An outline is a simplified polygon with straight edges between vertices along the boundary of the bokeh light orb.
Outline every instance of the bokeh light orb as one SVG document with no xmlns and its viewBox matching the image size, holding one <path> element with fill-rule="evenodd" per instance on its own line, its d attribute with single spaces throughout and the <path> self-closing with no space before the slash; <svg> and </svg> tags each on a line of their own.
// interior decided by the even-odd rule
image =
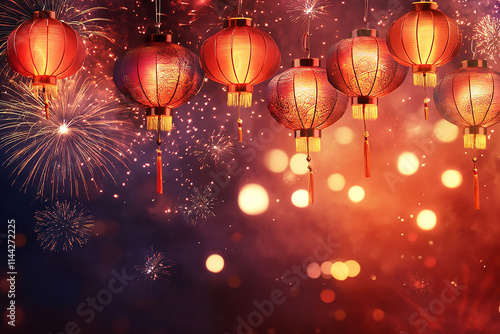
<svg viewBox="0 0 500 334">
<path fill-rule="evenodd" d="M 425 209 L 427 210 L 422 210 L 417 216 L 417 224 L 419 228 L 426 231 L 431 230 L 436 226 L 437 222 L 437 217 L 436 215 L 433 211 Z"/>
<path fill-rule="evenodd" d="M 325 289 L 321 291 L 320 296 L 321 300 L 325 303 L 332 303 L 335 299 L 335 294 L 333 290 L 329 289 Z"/>
<path fill-rule="evenodd" d="M 349 189 L 348 196 L 351 201 L 355 203 L 361 202 L 364 198 L 365 196 L 365 192 L 363 188 L 359 186 L 354 186 Z"/>
<path fill-rule="evenodd" d="M 326 261 L 321 264 L 320 269 L 322 273 L 323 274 L 327 276 L 331 276 L 331 272 L 332 262 L 328 261 Z"/>
<path fill-rule="evenodd" d="M 459 133 L 459 128 L 455 125 L 443 119 L 436 122 L 436 123 L 434 127 L 434 135 L 438 141 L 447 143 L 452 142 L 458 137 Z"/>
<path fill-rule="evenodd" d="M 306 160 L 306 154 L 302 153 L 296 153 L 290 160 L 290 168 L 294 174 L 299 175 L 303 175 L 307 173 L 308 173 L 308 164 Z"/>
<path fill-rule="evenodd" d="M 337 261 L 332 264 L 330 271 L 331 271 L 331 275 L 336 279 L 340 281 L 342 281 L 348 278 L 349 274 L 349 269 L 347 265 L 343 262 Z"/>
<path fill-rule="evenodd" d="M 339 309 L 335 311 L 334 316 L 337 321 L 341 321 L 345 320 L 346 316 L 346 312 L 342 309 Z"/>
<path fill-rule="evenodd" d="M 278 173 L 284 172 L 287 168 L 289 163 L 288 156 L 283 150 L 278 149 L 274 149 L 266 153 L 265 158 L 265 164 L 266 166 L 271 172 Z"/>
<path fill-rule="evenodd" d="M 319 264 L 315 262 L 311 263 L 310 263 L 307 268 L 307 273 L 310 278 L 315 279 L 319 278 L 321 275 L 321 268 Z"/>
<path fill-rule="evenodd" d="M 345 263 L 348 268 L 348 276 L 351 277 L 356 277 L 360 272 L 360 266 L 358 262 L 354 260 L 349 260 L 345 262 Z"/>
<path fill-rule="evenodd" d="M 462 175 L 459 171 L 455 170 L 446 170 L 442 175 L 441 179 L 444 186 L 448 188 L 456 188 L 460 186 L 462 182 Z"/>
<path fill-rule="evenodd" d="M 348 127 L 339 127 L 335 132 L 334 137 L 336 142 L 340 144 L 345 145 L 350 144 L 353 140 L 354 136 L 354 132 Z"/>
<path fill-rule="evenodd" d="M 309 195 L 307 190 L 301 189 L 296 191 L 292 194 L 291 199 L 293 205 L 300 208 L 304 208 L 308 206 L 309 204 Z"/>
<path fill-rule="evenodd" d="M 400 173 L 407 176 L 415 174 L 418 171 L 420 162 L 418 158 L 414 153 L 410 152 L 404 152 L 399 156 L 397 166 Z"/>
<path fill-rule="evenodd" d="M 375 321 L 379 322 L 383 320 L 385 316 L 385 315 L 384 311 L 380 309 L 377 309 L 373 311 L 372 316 L 374 320 Z"/>
<path fill-rule="evenodd" d="M 258 184 L 247 184 L 240 190 L 238 198 L 238 203 L 241 210 L 245 213 L 249 215 L 258 215 L 264 213 L 268 209 L 269 203 L 269 197 L 267 192 L 264 187 Z"/>
<path fill-rule="evenodd" d="M 346 181 L 343 175 L 337 173 L 329 176 L 327 182 L 329 188 L 333 191 L 340 191 L 345 188 Z"/>
<path fill-rule="evenodd" d="M 207 258 L 206 263 L 206 267 L 210 272 L 214 273 L 218 273 L 222 271 L 224 267 L 224 261 L 223 257 L 218 254 L 212 254 Z"/>
</svg>

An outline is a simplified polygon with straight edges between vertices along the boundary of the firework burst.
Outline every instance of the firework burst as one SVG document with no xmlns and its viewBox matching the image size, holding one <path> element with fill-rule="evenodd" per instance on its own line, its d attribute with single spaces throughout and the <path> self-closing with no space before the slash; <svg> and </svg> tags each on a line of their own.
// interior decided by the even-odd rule
<svg viewBox="0 0 500 334">
<path fill-rule="evenodd" d="M 47 251 L 68 251 L 77 246 L 81 247 L 86 244 L 89 239 L 91 230 L 93 227 L 94 218 L 90 212 L 79 203 L 73 204 L 65 201 L 63 202 L 58 202 L 42 211 L 37 211 L 34 216 L 36 221 L 34 230 L 37 235 L 37 239 L 41 247 Z"/>
<path fill-rule="evenodd" d="M 104 179 L 109 178 L 114 181 L 113 174 L 117 167 L 121 166 L 127 169 L 128 162 L 127 155 L 132 153 L 129 144 L 132 140 L 132 122 L 126 121 L 116 99 L 107 87 L 110 83 L 103 80 L 93 81 L 76 75 L 69 79 L 61 80 L 57 97 L 52 100 L 50 107 L 50 119 L 46 120 L 43 115 L 44 104 L 43 97 L 34 96 L 28 83 L 21 81 L 12 82 L 12 87 L 5 87 L 0 105 L 1 112 L 0 117 L 0 149 L 3 154 L 2 160 L 5 167 L 10 170 L 13 177 L 13 184 L 18 184 L 26 193 L 29 188 L 35 190 L 37 195 L 52 198 L 61 193 L 79 196 L 84 195 L 89 198 L 90 190 L 99 190 Z"/>
<path fill-rule="evenodd" d="M 326 11 L 329 6 L 328 1 L 324 0 L 290 0 L 287 4 L 287 13 L 289 14 L 291 22 L 304 22 L 308 19 L 316 19 L 323 16 L 327 15 Z"/>
<path fill-rule="evenodd" d="M 212 216 L 215 217 L 215 215 L 213 211 L 217 198 L 215 197 L 211 186 L 206 186 L 203 188 L 194 188 L 193 192 L 187 201 L 188 201 L 187 205 L 181 208 L 182 213 L 183 212 L 187 222 L 192 225 L 196 225 L 200 220 L 206 220 Z"/>
<path fill-rule="evenodd" d="M 204 138 L 195 141 L 193 153 L 200 164 L 202 169 L 206 168 L 213 164 L 215 166 L 225 163 L 226 158 L 234 153 L 235 147 L 232 136 L 225 136 L 223 128 L 221 128 L 216 132 L 214 129 L 211 134 Z"/>
<path fill-rule="evenodd" d="M 151 247 L 151 252 L 147 253 L 144 259 L 144 263 L 135 266 L 135 269 L 140 272 L 141 277 L 145 280 L 155 280 L 159 278 L 166 278 L 171 275 L 170 270 L 173 266 L 170 260 L 165 260 L 165 254 L 162 252 L 154 252 L 153 247 Z"/>
<path fill-rule="evenodd" d="M 500 19 L 487 15 L 475 26 L 474 31 L 474 40 L 475 40 L 478 52 L 481 54 L 489 55 L 490 58 L 496 62 L 496 58 L 500 56 Z"/>
</svg>

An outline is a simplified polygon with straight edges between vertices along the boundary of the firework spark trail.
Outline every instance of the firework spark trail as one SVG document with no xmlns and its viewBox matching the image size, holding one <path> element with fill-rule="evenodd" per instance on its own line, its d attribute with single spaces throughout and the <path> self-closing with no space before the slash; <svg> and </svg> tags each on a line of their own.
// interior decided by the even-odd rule
<svg viewBox="0 0 500 334">
<path fill-rule="evenodd" d="M 2 93 L 6 96 L 0 102 L 0 135 L 0 149 L 3 154 L 2 160 L 5 167 L 9 169 L 14 177 L 13 184 L 20 183 L 20 187 L 26 192 L 29 188 L 35 187 L 37 195 L 53 198 L 61 192 L 79 196 L 85 194 L 88 198 L 91 184 L 97 189 L 104 179 L 109 178 L 114 182 L 113 174 L 117 166 L 128 168 L 127 154 L 131 155 L 130 144 L 132 140 L 132 123 L 121 117 L 122 111 L 118 104 L 117 100 L 106 86 L 107 82 L 103 80 L 94 81 L 82 78 L 81 72 L 72 78 L 63 80 L 59 84 L 58 97 L 53 98 L 50 107 L 50 119 L 46 120 L 43 115 L 44 102 L 42 98 L 34 96 L 28 83 L 21 81 L 11 82 L 12 87 L 6 87 Z"/>
<path fill-rule="evenodd" d="M 151 252 L 147 253 L 144 259 L 144 263 L 135 266 L 135 269 L 140 272 L 141 277 L 145 280 L 155 280 L 159 278 L 166 278 L 171 275 L 170 270 L 173 266 L 170 260 L 164 260 L 165 254 L 162 252 L 155 252 L 151 246 Z"/>
<path fill-rule="evenodd" d="M 207 137 L 196 140 L 194 147 L 193 154 L 197 159 L 201 166 L 201 169 L 207 168 L 212 164 L 216 166 L 224 163 L 226 158 L 234 153 L 235 147 L 232 136 L 226 136 L 222 127 L 216 132 L 214 129 Z"/>
<path fill-rule="evenodd" d="M 291 22 L 305 22 L 308 18 L 315 19 L 324 16 L 328 14 L 326 10 L 329 6 L 329 2 L 325 0 L 290 0 L 287 4 L 287 13 L 289 14 Z"/>
<path fill-rule="evenodd" d="M 474 31 L 474 38 L 478 52 L 481 54 L 489 55 L 490 58 L 496 62 L 496 58 L 500 56 L 500 19 L 488 15 L 482 18 L 479 23 L 475 26 Z"/>
<path fill-rule="evenodd" d="M 194 188 L 193 192 L 187 200 L 189 202 L 183 207 L 181 209 L 187 217 L 190 224 L 195 226 L 199 221 L 208 219 L 212 216 L 215 217 L 213 210 L 217 199 L 214 195 L 210 186 L 206 186 L 203 188 Z"/>
<path fill-rule="evenodd" d="M 93 226 L 94 218 L 90 212 L 79 203 L 73 204 L 65 201 L 63 202 L 56 202 L 53 206 L 49 207 L 42 211 L 35 212 L 35 219 L 36 221 L 34 230 L 37 235 L 37 239 L 43 249 L 47 251 L 68 251 L 77 246 L 81 247 L 86 244 L 89 239 L 91 230 Z"/>
</svg>

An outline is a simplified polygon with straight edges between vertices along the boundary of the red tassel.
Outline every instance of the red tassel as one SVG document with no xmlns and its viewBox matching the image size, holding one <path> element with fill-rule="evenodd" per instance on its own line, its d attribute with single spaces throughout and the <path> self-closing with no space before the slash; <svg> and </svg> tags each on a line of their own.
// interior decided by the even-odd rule
<svg viewBox="0 0 500 334">
<path fill-rule="evenodd" d="M 239 143 L 241 143 L 243 138 L 242 121 L 239 117 L 238 122 L 238 133 Z"/>
<path fill-rule="evenodd" d="M 366 178 L 370 178 L 371 177 L 370 168 L 370 147 L 368 137 L 368 132 L 365 132 L 364 135 L 364 164 L 365 176 Z"/>
<path fill-rule="evenodd" d="M 308 193 L 309 195 L 308 200 L 308 204 L 310 205 L 314 203 L 314 177 L 313 172 L 311 167 L 309 167 L 309 176 Z"/>
<path fill-rule="evenodd" d="M 45 109 L 46 119 L 49 120 L 49 103 L 46 97 L 45 100 Z"/>
<path fill-rule="evenodd" d="M 424 114 L 425 120 L 428 120 L 428 106 L 427 97 L 424 101 Z"/>
<path fill-rule="evenodd" d="M 474 206 L 475 210 L 479 210 L 480 206 L 479 197 L 479 188 L 478 171 L 475 167 L 473 170 L 473 183 L 474 201 Z"/>
<path fill-rule="evenodd" d="M 162 167 L 161 150 L 158 149 L 157 152 L 157 193 L 159 194 L 163 194 L 163 182 L 162 171 Z"/>
</svg>

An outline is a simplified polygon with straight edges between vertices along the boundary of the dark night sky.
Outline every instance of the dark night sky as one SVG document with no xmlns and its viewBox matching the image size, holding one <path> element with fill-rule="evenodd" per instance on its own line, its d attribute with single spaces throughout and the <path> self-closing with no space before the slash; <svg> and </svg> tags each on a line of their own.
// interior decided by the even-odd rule
<svg viewBox="0 0 500 334">
<path fill-rule="evenodd" d="M 486 149 L 479 158 L 481 210 L 473 211 L 471 153 L 464 150 L 460 133 L 452 142 L 441 142 L 434 132 L 441 119 L 432 101 L 429 120 L 424 122 L 422 109 L 423 89 L 413 86 L 410 73 L 401 87 L 379 101 L 379 119 L 368 123 L 372 150 L 372 178 L 363 178 L 362 122 L 352 119 L 350 105 L 342 119 L 323 132 L 321 152 L 312 155 L 315 172 L 316 203 L 304 209 L 293 205 L 290 198 L 296 190 L 307 189 L 307 176 L 293 174 L 289 167 L 278 173 L 267 168 L 268 154 L 278 148 L 290 158 L 295 154 L 294 141 L 289 130 L 275 126 L 265 104 L 267 81 L 256 86 L 253 105 L 242 112 L 245 130 L 243 146 L 237 148 L 236 109 L 225 106 L 226 96 L 220 85 L 209 80 L 189 103 L 176 109 L 175 130 L 164 138 L 164 195 L 155 194 L 155 139 L 142 128 L 144 109 L 122 99 L 118 106 L 126 113 L 117 115 L 134 135 L 118 137 L 127 148 L 125 167 L 117 162 L 110 175 L 96 181 L 100 184 L 88 194 L 46 193 L 41 198 L 32 187 L 25 190 L 14 179 L 13 166 L 1 167 L 1 268 L 7 260 L 6 246 L 7 220 L 15 218 L 17 239 L 27 238 L 25 244 L 16 248 L 16 326 L 14 330 L 3 319 L 1 332 L 26 333 L 208 334 L 241 333 L 256 333 L 260 334 L 367 333 L 430 333 L 463 334 L 500 332 L 500 237 L 498 188 L 500 184 L 500 147 L 494 126 Z M 103 78 L 101 96 L 120 96 L 112 82 L 113 60 L 127 48 L 138 46 L 154 26 L 154 4 L 150 1 L 74 1 L 76 8 L 108 7 L 93 11 L 91 16 L 110 19 L 97 22 L 114 42 L 98 36 L 86 38 L 87 56 L 81 75 L 90 78 Z M 220 29 L 220 19 L 235 14 L 234 0 L 163 1 L 162 31 L 172 30 L 177 42 L 198 54 L 202 42 Z M 70 251 L 50 252 L 40 247 L 35 230 L 35 213 L 61 201 L 78 202 L 96 218 L 89 242 Z M 271 34 L 282 52 L 280 73 L 289 68 L 290 60 L 302 57 L 301 42 L 304 26 L 289 21 L 285 1 L 244 1 L 244 9 L 261 29 Z M 312 21 L 312 56 L 325 58 L 330 47 L 363 23 L 362 0 L 331 1 L 325 16 Z M 459 21 L 465 37 L 461 50 L 454 60 L 438 69 L 438 79 L 458 68 L 461 61 L 470 58 L 470 37 L 475 19 L 471 8 L 474 1 L 439 1 L 440 9 Z M 376 1 L 370 1 L 369 21 L 384 38 L 391 21 L 410 10 L 410 0 Z M 327 275 L 310 279 L 301 267 L 313 261 L 320 265 L 327 260 L 332 262 L 354 260 L 361 265 L 360 275 L 341 282 Z M 252 182 L 264 187 L 269 197 L 269 207 L 261 215 L 246 215 L 237 204 L 241 189 Z M 170 275 L 152 280 L 137 270 L 152 248 L 171 262 Z M 213 201 L 208 217 L 192 212 L 193 225 L 182 211 L 204 186 L 215 181 Z M 226 143 L 228 150 L 216 163 L 202 145 L 213 133 Z M 419 158 L 418 172 L 403 176 L 398 170 L 398 159 L 403 152 L 412 152 Z M 424 209 L 433 211 L 437 217 L 436 227 L 428 232 L 417 227 L 416 216 Z M 442 172 L 452 169 L 464 176 L 461 185 L 451 190 L 441 183 Z M 204 262 L 212 254 L 221 254 L 226 264 L 218 274 L 209 272 Z M 479 19 L 489 14 L 499 19 L 496 1 L 481 1 L 478 6 Z M 326 181 L 334 172 L 343 175 L 346 187 L 339 191 L 330 190 Z M 349 199 L 348 190 L 355 185 L 364 188 L 365 198 L 357 204 Z M 227 172 L 228 161 L 243 167 L 221 186 L 220 176 Z M 109 303 L 94 313 L 88 303 L 93 298 L 104 300 L 110 295 Z M 0 272 L 3 311 L 8 287 L 5 271 Z M 132 277 L 121 290 L 116 278 L 124 273 Z M 320 297 L 333 290 L 336 298 L 328 304 Z M 13 152 L 1 150 L 3 163 Z M 205 160 L 193 153 L 205 149 Z M 489 62 L 493 69 L 500 70 L 496 61 Z M 12 102 L 2 90 L 3 102 Z M 216 4 L 227 3 L 224 12 Z"/>
</svg>

